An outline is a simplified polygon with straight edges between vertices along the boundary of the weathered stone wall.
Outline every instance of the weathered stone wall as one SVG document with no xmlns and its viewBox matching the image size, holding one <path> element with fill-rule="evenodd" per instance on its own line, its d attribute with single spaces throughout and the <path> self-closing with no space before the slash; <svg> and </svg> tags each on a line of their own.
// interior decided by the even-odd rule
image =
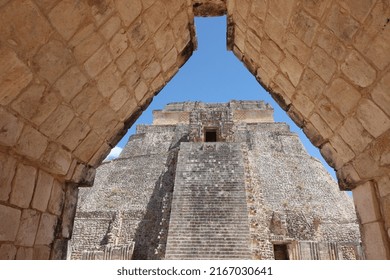
<svg viewBox="0 0 390 280">
<path fill-rule="evenodd" d="M 270 124 L 249 124 L 235 133 L 237 139 L 244 141 L 243 146 L 245 155 L 249 208 L 252 232 L 253 253 L 262 259 L 273 258 L 273 254 L 271 241 L 286 242 L 293 240 L 323 242 L 337 242 L 359 244 L 360 234 L 352 200 L 344 193 L 339 191 L 337 185 L 326 171 L 320 162 L 307 154 L 297 135 L 290 132 L 287 124 Z"/>
<path fill-rule="evenodd" d="M 390 76 L 389 72 L 390 56 L 387 51 L 390 47 L 390 26 L 389 22 L 390 2 L 381 0 L 353 1 L 348 0 L 338 1 L 323 0 L 319 1 L 247 0 L 231 0 L 227 2 L 228 18 L 228 46 L 245 65 L 264 87 L 268 89 L 276 101 L 303 130 L 314 145 L 318 147 L 326 160 L 337 171 L 340 187 L 347 189 L 359 186 L 354 195 L 364 235 L 364 241 L 367 247 L 366 251 L 368 258 L 389 258 L 388 242 L 390 231 L 389 214 L 389 188 L 390 116 L 390 100 L 387 93 L 390 87 Z M 363 201 L 370 196 L 371 205 L 363 205 Z M 369 215 L 369 219 L 361 218 Z"/>
<path fill-rule="evenodd" d="M 132 136 L 118 159 L 104 163 L 99 167 L 93 188 L 84 188 L 80 190 L 79 200 L 74 229 L 74 236 L 71 242 L 72 259 L 80 259 L 86 251 L 90 252 L 97 251 L 103 252 L 108 245 L 123 246 L 135 243 L 134 251 L 132 257 L 136 259 L 160 259 L 164 256 L 170 209 L 178 148 L 179 143 L 187 139 L 188 126 L 138 126 L 136 135 Z M 117 227 L 113 226 L 117 222 Z"/>
<path fill-rule="evenodd" d="M 155 94 L 169 81 L 191 54 L 196 45 L 193 27 L 192 1 L 180 0 L 169 1 L 111 0 L 83 1 L 74 0 L 52 1 L 30 0 L 0 1 L 0 149 L 1 183 L 0 194 L 1 220 L 10 225 L 0 229 L 0 258 L 42 258 L 49 259 L 56 238 L 63 243 L 71 236 L 74 209 L 69 208 L 76 201 L 67 201 L 66 193 L 72 189 L 64 182 L 85 183 L 92 167 L 97 167 L 129 127 L 150 102 Z M 58 255 L 53 251 L 50 258 L 64 257 L 62 253 L 67 244 L 58 244 Z"/>
<path fill-rule="evenodd" d="M 287 3 L 281 0 L 200 0 L 152 0 L 148 1 L 104 0 L 85 1 L 71 0 L 3 0 L 0 4 L 0 154 L 2 164 L 10 171 L 1 173 L 1 215 L 9 224 L 20 225 L 23 211 L 35 210 L 30 201 L 27 207 L 9 199 L 10 192 L 30 198 L 31 190 L 50 189 L 50 184 L 39 185 L 37 177 L 31 176 L 28 190 L 15 186 L 17 170 L 27 166 L 36 173 L 45 172 L 61 185 L 62 193 L 71 190 L 68 197 L 74 197 L 74 187 L 64 182 L 90 185 L 93 171 L 128 128 L 151 101 L 153 97 L 172 77 L 191 54 L 196 45 L 193 24 L 193 14 L 206 16 L 219 15 L 228 10 L 228 46 L 304 131 L 314 145 L 320 148 L 328 163 L 336 169 L 341 187 L 347 189 L 355 188 L 354 197 L 362 228 L 367 257 L 373 259 L 389 259 L 390 217 L 389 139 L 390 133 L 389 67 L 390 57 L 387 51 L 390 45 L 389 3 L 385 0 L 335 1 L 292 0 Z M 39 245 L 17 245 L 16 237 L 19 226 L 4 228 L 0 235 L 0 258 L 15 258 L 20 248 L 19 258 L 29 258 Z M 73 202 L 65 198 L 67 212 L 55 214 L 58 223 L 68 228 L 51 234 L 59 241 L 50 241 L 43 256 L 48 257 L 50 249 L 56 243 L 52 258 L 60 256 L 71 230 Z M 38 234 L 34 225 L 24 231 L 31 239 Z M 35 224 L 37 219 L 27 217 L 28 223 Z M 37 214 L 53 215 L 48 210 Z"/>
</svg>

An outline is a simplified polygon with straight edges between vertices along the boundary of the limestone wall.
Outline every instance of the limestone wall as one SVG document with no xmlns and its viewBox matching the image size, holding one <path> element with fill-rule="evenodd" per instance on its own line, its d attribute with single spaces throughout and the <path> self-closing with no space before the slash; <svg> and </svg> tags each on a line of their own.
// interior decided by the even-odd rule
<svg viewBox="0 0 390 280">
<path fill-rule="evenodd" d="M 196 47 L 193 19 L 194 14 L 205 16 L 228 14 L 228 46 L 295 122 L 302 128 L 313 144 L 319 148 L 329 164 L 336 169 L 340 186 L 345 189 L 355 188 L 354 197 L 363 231 L 363 238 L 368 258 L 390 258 L 389 172 L 390 102 L 388 97 L 390 57 L 388 51 L 390 45 L 389 2 L 385 0 L 341 1 L 284 0 L 170 0 L 142 1 L 112 0 L 81 1 L 77 0 L 3 0 L 0 4 L 0 150 L 1 164 L 10 171 L 1 174 L 2 186 L 0 192 L 1 218 L 14 226 L 4 228 L 0 233 L 0 258 L 62 257 L 71 232 L 76 192 L 75 185 L 90 184 L 94 170 L 151 101 L 154 95 L 167 83 L 190 56 Z M 24 172 L 26 165 L 32 171 L 25 174 L 46 173 L 60 185 L 65 197 L 64 203 L 59 200 L 56 207 L 60 209 L 56 214 L 46 209 L 37 209 L 32 206 L 33 192 L 51 188 L 51 183 L 41 185 L 32 174 L 26 190 L 19 185 L 16 175 Z M 32 240 L 38 232 L 36 213 L 40 217 L 51 217 L 46 234 L 55 237 L 43 245 L 16 241 L 18 233 Z M 26 228 L 24 220 L 35 226 Z"/>
<path fill-rule="evenodd" d="M 177 153 L 177 145 L 187 137 L 183 128 L 170 126 L 138 126 L 138 134 L 132 136 L 118 159 L 103 164 L 99 167 L 93 188 L 85 188 L 80 191 L 78 211 L 76 216 L 74 228 L 74 236 L 71 242 L 72 259 L 82 258 L 85 252 L 99 251 L 103 252 L 108 245 L 124 246 L 135 243 L 134 251 L 132 257 L 136 259 L 159 259 L 164 257 L 166 237 L 168 227 L 171 197 L 172 195 Z"/>
<path fill-rule="evenodd" d="M 305 150 L 297 135 L 290 133 L 286 124 L 257 124 L 255 125 L 247 125 L 246 140 L 243 145 L 246 157 L 249 210 L 251 219 L 253 248 L 255 254 L 263 247 L 264 251 L 260 253 L 262 259 L 272 257 L 271 240 L 279 242 L 292 240 L 324 242 L 335 242 L 350 243 L 359 246 L 360 234 L 352 199 L 346 193 L 340 192 L 336 183 L 330 176 L 319 161 L 309 156 Z M 237 134 L 243 134 L 242 130 Z"/>
</svg>

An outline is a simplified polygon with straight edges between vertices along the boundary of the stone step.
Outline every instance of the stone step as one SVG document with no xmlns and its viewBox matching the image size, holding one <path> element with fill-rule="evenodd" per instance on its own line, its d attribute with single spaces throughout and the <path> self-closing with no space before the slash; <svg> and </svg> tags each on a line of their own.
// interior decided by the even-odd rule
<svg viewBox="0 0 390 280">
<path fill-rule="evenodd" d="M 197 143 L 181 143 L 178 159 L 168 235 L 166 250 L 166 259 L 250 259 L 249 241 L 248 212 L 246 202 L 244 170 L 242 155 L 239 145 L 232 143 L 217 143 L 215 147 L 216 151 L 205 150 L 204 147 L 214 147 L 207 144 Z"/>
</svg>

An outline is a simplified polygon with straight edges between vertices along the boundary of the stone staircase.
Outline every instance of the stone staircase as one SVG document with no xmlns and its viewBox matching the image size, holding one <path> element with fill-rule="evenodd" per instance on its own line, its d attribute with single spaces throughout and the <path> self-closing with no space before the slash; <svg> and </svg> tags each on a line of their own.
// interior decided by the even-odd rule
<svg viewBox="0 0 390 280">
<path fill-rule="evenodd" d="M 218 143 L 181 143 L 178 159 L 168 235 L 167 246 L 165 259 L 251 259 L 249 242 L 250 238 L 246 200 L 243 162 L 240 144 L 216 142 Z"/>
</svg>

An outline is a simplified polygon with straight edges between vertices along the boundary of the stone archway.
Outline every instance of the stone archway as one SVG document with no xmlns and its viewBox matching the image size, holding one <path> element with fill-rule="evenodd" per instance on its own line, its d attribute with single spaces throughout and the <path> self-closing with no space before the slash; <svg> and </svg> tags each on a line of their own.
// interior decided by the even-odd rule
<svg viewBox="0 0 390 280">
<path fill-rule="evenodd" d="M 389 259 L 390 208 L 389 173 L 390 102 L 387 93 L 390 87 L 389 56 L 385 53 L 390 44 L 388 13 L 390 8 L 386 1 L 376 0 L 346 1 L 337 4 L 332 1 L 291 1 L 290 5 L 281 5 L 281 1 L 249 0 L 238 1 L 208 0 L 199 1 L 181 0 L 92 0 L 84 1 L 6 0 L 0 2 L 0 168 L 0 220 L 4 221 L 0 233 L 0 259 L 63 258 L 66 242 L 71 234 L 78 186 L 90 184 L 94 176 L 94 169 L 152 100 L 154 95 L 167 83 L 191 55 L 196 46 L 193 22 L 193 15 L 211 15 L 228 14 L 228 46 L 305 132 L 314 145 L 320 148 L 327 161 L 337 170 L 340 186 L 345 189 L 353 189 L 355 201 L 360 218 L 367 257 L 374 259 Z"/>
</svg>

